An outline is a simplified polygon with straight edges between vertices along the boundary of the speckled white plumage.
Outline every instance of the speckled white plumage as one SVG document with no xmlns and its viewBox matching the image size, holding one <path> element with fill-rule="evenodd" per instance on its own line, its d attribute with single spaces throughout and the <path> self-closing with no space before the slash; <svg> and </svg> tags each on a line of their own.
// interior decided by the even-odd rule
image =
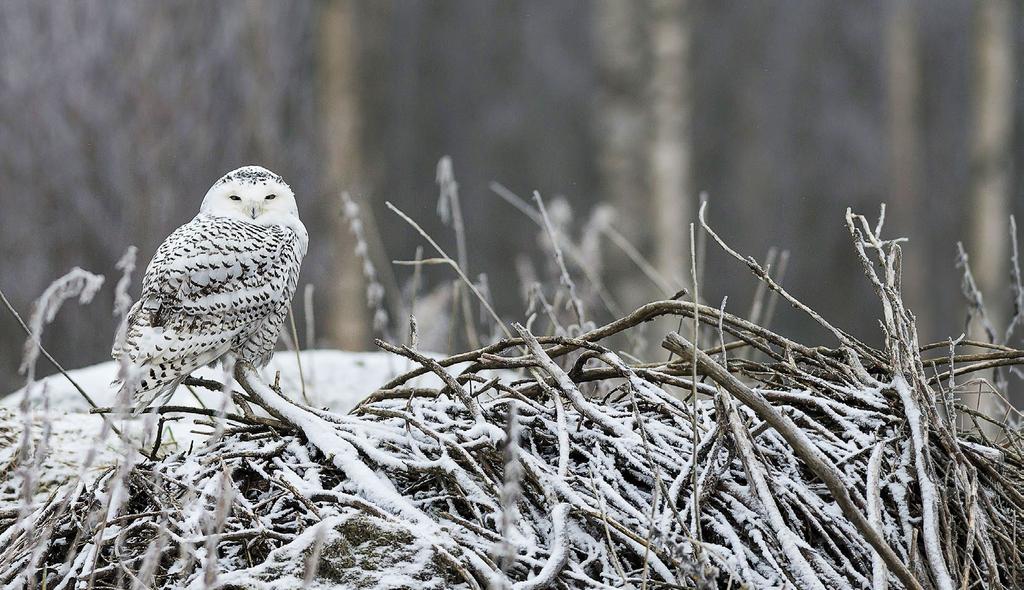
<svg viewBox="0 0 1024 590">
<path fill-rule="evenodd" d="M 300 220 L 292 191 L 279 176 L 259 166 L 247 166 L 228 173 L 214 184 L 205 197 L 198 216 L 170 234 L 158 248 L 144 276 L 141 296 L 129 312 L 122 338 L 115 343 L 112 355 L 128 364 L 130 378 L 125 383 L 140 408 L 173 391 L 180 381 L 194 370 L 230 355 L 260 368 L 270 360 L 297 284 L 301 261 L 307 249 L 308 235 Z"/>
</svg>

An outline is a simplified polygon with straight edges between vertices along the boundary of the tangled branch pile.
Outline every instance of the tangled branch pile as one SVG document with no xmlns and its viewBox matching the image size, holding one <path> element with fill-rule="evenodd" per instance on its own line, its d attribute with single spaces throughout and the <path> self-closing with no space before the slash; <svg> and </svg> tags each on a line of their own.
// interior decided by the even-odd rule
<svg viewBox="0 0 1024 590">
<path fill-rule="evenodd" d="M 407 347 L 380 345 L 421 365 L 377 391 L 348 416 L 304 406 L 261 382 L 251 367 L 237 367 L 236 378 L 249 396 L 206 447 L 109 471 L 96 482 L 79 482 L 18 517 L 0 536 L 0 584 L 46 583 L 46 587 L 251 587 L 274 581 L 277 588 L 310 585 L 377 588 L 577 588 L 604 587 L 995 588 L 1024 586 L 1024 546 L 1015 530 L 1024 515 L 1024 468 L 1016 434 L 1003 428 L 988 437 L 975 427 L 971 409 L 956 405 L 954 380 L 959 375 L 1022 362 L 1024 352 L 1003 348 L 926 359 L 900 297 L 898 244 L 881 240 L 863 218 L 847 216 L 856 249 L 882 303 L 885 349 L 872 348 L 832 325 L 783 291 L 754 260 L 744 260 L 768 286 L 819 321 L 840 343 L 834 347 L 808 347 L 714 307 L 679 301 L 653 302 L 610 324 L 578 335 L 536 337 L 520 326 L 518 337 L 442 360 L 433 360 Z M 695 319 L 704 327 L 701 350 L 675 332 L 664 338 L 670 359 L 642 363 L 610 348 L 611 339 L 664 315 Z M 414 378 L 430 371 L 445 380 L 442 388 L 416 387 Z M 469 361 L 469 367 L 454 376 L 444 368 Z"/>
</svg>

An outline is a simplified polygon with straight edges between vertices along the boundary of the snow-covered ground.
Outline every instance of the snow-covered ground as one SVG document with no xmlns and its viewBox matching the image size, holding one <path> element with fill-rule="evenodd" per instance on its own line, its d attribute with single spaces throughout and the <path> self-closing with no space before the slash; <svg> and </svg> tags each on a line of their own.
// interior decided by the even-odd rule
<svg viewBox="0 0 1024 590">
<path fill-rule="evenodd" d="M 303 380 L 310 404 L 339 412 L 348 412 L 369 394 L 391 379 L 411 368 L 410 361 L 388 353 L 378 352 L 350 352 L 335 350 L 312 350 L 301 352 L 301 378 L 294 352 L 278 352 L 262 373 L 269 384 L 280 370 L 281 387 L 286 392 L 301 397 Z M 65 413 L 88 412 L 89 406 L 72 384 L 63 375 L 55 374 L 45 379 L 33 389 L 33 406 L 40 409 L 43 405 L 43 395 L 48 396 L 51 407 Z M 116 389 L 111 386 L 117 371 L 116 362 L 110 361 L 92 366 L 69 371 L 70 375 L 92 398 L 100 406 L 112 406 L 115 402 Z M 169 403 L 175 405 L 199 405 L 194 394 L 185 387 L 179 387 Z M 220 367 L 205 367 L 193 373 L 193 376 L 223 381 L 225 376 Z M 220 394 L 199 388 L 191 388 L 208 407 L 217 407 Z M 0 407 L 16 409 L 20 403 L 24 392 L 20 390 L 0 399 Z M 423 375 L 416 384 L 424 386 L 437 386 L 441 381 L 434 375 Z M 458 366 L 451 371 L 457 375 Z"/>
<path fill-rule="evenodd" d="M 114 435 L 100 436 L 104 421 L 97 415 L 89 413 L 89 406 L 76 389 L 63 375 L 55 374 L 34 385 L 30 392 L 33 439 L 39 442 L 44 438 L 45 426 L 49 428 L 48 451 L 41 466 L 39 494 L 45 494 L 80 470 L 90 450 L 95 448 L 98 454 L 91 462 L 88 472 L 96 472 L 108 466 L 120 456 L 121 441 Z M 310 405 L 344 413 L 349 411 L 368 395 L 412 366 L 407 360 L 385 352 L 350 352 L 334 350 L 310 350 L 301 353 L 301 378 L 294 352 L 279 352 L 263 371 L 266 382 L 273 383 L 279 371 L 282 391 L 300 401 L 303 381 Z M 0 466 L 8 464 L 17 451 L 26 418 L 19 409 L 25 392 L 22 388 L 0 399 Z M 98 406 L 115 406 L 116 389 L 110 385 L 118 370 L 114 361 L 69 371 L 69 375 L 86 391 Z M 196 423 L 196 416 L 183 415 L 165 424 L 162 439 L 162 450 L 169 452 L 188 449 L 191 444 L 201 444 L 211 430 L 208 426 Z M 179 387 L 169 404 L 220 409 L 223 399 L 222 394 L 195 387 Z M 195 372 L 194 376 L 223 381 L 226 376 L 220 367 L 207 367 Z M 438 387 L 442 382 L 435 375 L 429 374 L 417 378 L 412 384 L 427 387 Z M 448 370 L 455 376 L 462 367 L 457 365 Z M 232 382 L 236 390 L 242 389 Z"/>
</svg>

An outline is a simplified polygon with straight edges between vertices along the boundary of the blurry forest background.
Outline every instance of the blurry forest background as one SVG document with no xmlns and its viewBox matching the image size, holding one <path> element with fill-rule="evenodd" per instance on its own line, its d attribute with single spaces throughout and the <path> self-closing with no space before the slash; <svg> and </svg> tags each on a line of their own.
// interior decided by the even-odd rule
<svg viewBox="0 0 1024 590">
<path fill-rule="evenodd" d="M 437 214 L 436 164 L 451 155 L 465 219 L 469 276 L 486 273 L 487 289 L 506 319 L 524 317 L 523 276 L 552 275 L 538 226 L 496 195 L 492 181 L 527 199 L 538 189 L 562 229 L 573 236 L 623 309 L 666 295 L 666 288 L 688 283 L 688 230 L 701 192 L 707 192 L 711 224 L 740 251 L 763 259 L 771 246 L 790 252 L 784 285 L 836 324 L 873 343 L 879 343 L 878 305 L 856 261 L 843 222 L 846 207 L 872 214 L 888 202 L 887 234 L 911 237 L 904 250 L 905 295 L 918 317 L 922 343 L 956 336 L 966 328 L 955 243 L 963 240 L 987 302 L 1004 322 L 1011 315 L 1009 214 L 1024 211 L 1024 55 L 1021 6 L 1010 1 L 722 2 L 706 0 L 535 0 L 345 1 L 341 0 L 132 2 L 7 0 L 0 7 L 0 285 L 23 314 L 49 282 L 75 265 L 115 278 L 114 264 L 129 245 L 138 245 L 141 268 L 167 233 L 193 217 L 206 190 L 220 175 L 242 164 L 264 164 L 290 181 L 312 239 L 300 281 L 314 285 L 318 346 L 369 348 L 373 335 L 362 273 L 339 195 L 344 189 L 360 204 L 373 258 L 388 294 L 392 335 L 405 333 L 397 285 L 408 285 L 413 270 L 387 261 L 413 258 L 422 239 L 383 205 L 390 199 L 454 253 L 456 240 Z M 62 312 L 44 342 L 69 368 L 106 360 L 114 328 L 109 287 L 104 301 Z M 745 315 L 756 285 L 746 269 L 709 248 L 701 289 L 705 300 Z M 451 270 L 434 266 L 423 271 L 424 293 L 418 314 L 424 335 L 444 317 L 444 287 L 452 280 Z M 5 312 L 0 315 L 0 392 L 14 389 L 23 336 Z M 599 229 L 602 223 L 628 238 L 665 276 L 659 289 Z M 772 327 L 805 342 L 834 343 L 793 310 L 778 309 Z M 304 326 L 300 288 L 295 311 Z M 423 344 L 444 347 L 440 336 Z"/>
</svg>

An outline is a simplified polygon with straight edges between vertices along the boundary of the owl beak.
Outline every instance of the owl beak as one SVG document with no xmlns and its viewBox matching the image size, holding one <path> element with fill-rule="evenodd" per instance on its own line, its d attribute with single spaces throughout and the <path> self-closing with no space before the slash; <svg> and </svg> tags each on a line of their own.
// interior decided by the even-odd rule
<svg viewBox="0 0 1024 590">
<path fill-rule="evenodd" d="M 256 207 L 251 207 L 251 215 L 252 219 L 256 219 L 258 216 L 258 208 Z"/>
</svg>

